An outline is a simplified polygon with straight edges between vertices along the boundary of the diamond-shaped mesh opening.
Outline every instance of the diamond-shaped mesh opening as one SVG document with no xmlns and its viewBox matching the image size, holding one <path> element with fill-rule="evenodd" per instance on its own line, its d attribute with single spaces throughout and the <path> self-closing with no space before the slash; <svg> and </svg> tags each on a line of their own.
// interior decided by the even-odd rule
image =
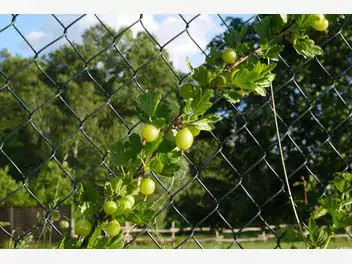
<svg viewBox="0 0 352 264">
<path fill-rule="evenodd" d="M 327 71 L 335 78 L 345 71 L 345 70 L 351 66 L 351 60 L 352 52 L 351 48 L 344 40 L 341 36 L 337 36 L 337 37 L 333 39 L 323 47 L 328 52 L 334 52 L 334 54 L 340 58 L 338 62 L 333 60 L 325 55 L 323 54 L 319 59 L 319 60 Z"/>
<path fill-rule="evenodd" d="M 0 29 L 1 33 L 0 36 L 0 40 L 2 44 L 1 49 L 1 50 L 5 49 L 9 52 L 12 53 L 16 50 L 14 46 L 16 45 L 20 45 L 21 52 L 26 55 L 33 56 L 34 54 L 33 50 L 30 47 L 24 40 L 23 38 L 16 30 L 10 19 L 8 20 L 9 24 L 5 27 Z M 6 41 L 6 40 L 10 39 L 11 41 L 10 42 Z"/>
<path fill-rule="evenodd" d="M 104 105 L 104 106 L 100 108 L 95 112 L 90 115 L 84 122 L 84 130 L 89 136 L 94 143 L 105 153 L 107 152 L 112 140 L 116 140 L 116 134 L 118 139 L 118 140 L 122 140 L 126 136 L 128 131 L 126 127 L 119 119 L 113 111 L 108 105 Z M 113 131 L 114 139 L 112 139 L 109 135 L 108 131 Z"/>
<path fill-rule="evenodd" d="M 248 130 L 243 130 L 234 136 L 231 143 L 229 140 L 228 144 L 224 145 L 222 151 L 229 161 L 241 174 L 250 171 L 259 163 L 265 158 L 265 151 L 260 147 L 255 139 Z M 239 151 L 242 150 L 246 149 L 246 151 Z"/>
<path fill-rule="evenodd" d="M 293 140 L 301 150 L 305 154 L 307 154 L 319 147 L 328 137 L 327 132 L 321 126 L 318 122 L 317 118 L 310 113 L 312 112 L 306 112 L 294 125 L 290 127 L 289 132 Z M 305 123 L 305 129 L 306 130 L 302 131 L 301 123 Z M 304 132 L 304 134 L 301 133 Z"/>
<path fill-rule="evenodd" d="M 252 169 L 247 175 L 243 177 L 242 183 L 248 192 L 252 194 L 253 199 L 260 205 L 264 204 L 271 200 L 276 196 L 277 192 L 281 192 L 283 185 L 283 181 L 263 162 Z M 269 187 L 268 182 L 272 182 Z M 257 176 L 260 175 L 260 177 Z"/>
<path fill-rule="evenodd" d="M 28 184 L 28 188 L 30 191 L 39 201 L 42 204 L 47 208 L 54 207 L 59 204 L 64 200 L 71 194 L 73 186 L 73 181 L 66 175 L 67 171 L 65 171 L 55 162 L 57 161 L 50 160 L 43 166 L 37 170 L 37 175 L 31 175 Z M 66 204 L 71 202 L 70 200 L 66 200 Z"/>
<path fill-rule="evenodd" d="M 114 112 L 115 116 L 123 122 L 126 126 L 130 128 L 134 125 L 140 121 L 136 116 L 136 111 L 135 107 L 137 96 L 143 93 L 138 86 L 135 81 L 128 81 L 128 83 L 124 84 L 117 83 L 114 85 L 116 90 L 110 98 L 110 105 L 111 111 Z M 131 98 L 135 98 L 132 101 Z"/>
<path fill-rule="evenodd" d="M 160 92 L 164 95 L 174 88 L 178 86 L 180 80 L 176 77 L 171 69 L 167 67 L 163 67 L 167 64 L 162 57 L 159 56 L 145 64 L 138 70 L 136 78 L 137 84 L 139 87 L 145 90 L 149 90 L 154 89 Z M 162 67 L 162 71 L 158 71 L 157 74 L 152 74 L 157 67 Z M 156 83 L 157 87 L 150 86 L 152 83 Z"/>
<path fill-rule="evenodd" d="M 331 180 L 333 177 L 333 173 L 336 171 L 342 171 L 346 170 L 348 165 L 330 142 L 327 142 L 327 143 L 314 153 L 308 160 L 308 164 L 317 164 L 321 165 L 317 168 L 316 167 L 316 172 L 319 176 L 320 172 L 321 172 L 330 177 L 325 177 L 323 182 L 326 186 L 328 180 Z"/>
<path fill-rule="evenodd" d="M 332 89 L 327 93 L 322 95 L 317 101 L 314 105 L 312 111 L 317 118 L 321 124 L 327 131 L 331 132 L 347 119 L 350 115 L 351 111 L 337 90 L 338 89 Z M 333 111 L 331 111 L 331 105 L 333 105 Z"/>
<path fill-rule="evenodd" d="M 27 124 L 16 131 L 6 138 L 6 140 L 3 144 L 2 151 L 26 174 L 37 167 L 41 162 L 43 162 L 51 156 L 51 148 L 47 141 L 38 132 L 31 124 Z M 28 159 L 23 159 L 21 152 L 25 151 L 29 146 L 32 146 L 31 151 L 33 156 L 26 158 Z M 26 139 L 27 143 L 26 145 L 19 143 L 24 139 Z"/>
<path fill-rule="evenodd" d="M 204 163 L 209 161 L 214 155 L 216 155 L 220 148 L 220 147 L 216 139 L 214 139 L 210 133 L 205 131 L 202 131 L 199 135 L 199 140 L 195 141 L 194 144 L 201 151 L 197 151 L 197 153 L 193 153 L 191 150 L 187 155 L 192 162 L 196 167 L 200 166 Z"/>
<path fill-rule="evenodd" d="M 14 25 L 19 34 L 22 34 L 23 40 L 21 46 L 27 45 L 33 49 L 33 54 L 40 51 L 45 49 L 47 45 L 52 43 L 56 41 L 62 34 L 62 28 L 57 22 L 52 15 L 45 15 L 40 18 L 42 19 L 36 19 L 34 14 L 25 14 L 17 17 Z M 42 30 L 45 29 L 42 25 L 45 20 L 45 24 L 50 27 L 51 31 L 49 34 Z M 33 31 L 28 34 L 23 32 L 28 32 L 28 24 L 32 28 L 38 29 Z"/>
<path fill-rule="evenodd" d="M 81 169 L 75 171 L 75 178 L 77 179 L 83 176 L 85 177 L 98 167 L 99 167 L 102 162 L 103 154 L 99 147 L 95 144 L 91 144 L 92 141 L 88 134 L 83 130 L 78 130 L 75 134 L 69 137 L 64 141 L 60 145 L 57 149 L 57 153 L 59 153 L 62 158 L 62 160 L 66 157 L 67 160 L 69 160 L 69 165 L 72 167 L 80 167 Z M 87 162 L 83 162 L 81 158 L 80 157 L 84 156 Z"/>
<path fill-rule="evenodd" d="M 337 149 L 343 159 L 349 162 L 352 160 L 352 154 L 348 145 L 348 131 L 352 128 L 352 124 L 351 119 L 347 119 L 347 121 L 343 123 L 336 129 L 334 131 L 331 137 L 330 141 L 333 146 Z"/>
</svg>

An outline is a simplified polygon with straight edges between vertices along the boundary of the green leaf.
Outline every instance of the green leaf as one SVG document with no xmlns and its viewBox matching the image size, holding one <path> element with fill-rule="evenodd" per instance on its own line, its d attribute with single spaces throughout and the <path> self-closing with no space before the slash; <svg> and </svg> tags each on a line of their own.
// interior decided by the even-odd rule
<svg viewBox="0 0 352 264">
<path fill-rule="evenodd" d="M 203 93 L 201 88 L 198 88 L 197 94 L 195 95 L 191 104 L 193 115 L 198 116 L 202 114 L 212 106 L 212 104 L 210 101 L 210 99 L 213 93 L 213 91 L 209 89 L 206 90 L 204 94 Z"/>
<path fill-rule="evenodd" d="M 177 163 L 179 162 L 180 158 L 180 153 L 177 151 L 171 151 L 173 152 L 163 153 L 157 153 L 156 157 L 154 158 L 156 159 L 162 164 L 162 168 L 159 173 L 163 176 L 170 177 L 174 176 L 174 173 L 178 171 L 180 168 L 180 167 Z"/>
<path fill-rule="evenodd" d="M 325 213 L 329 212 L 324 208 L 321 206 L 319 206 L 314 212 L 312 216 L 313 219 L 317 219 L 325 215 L 327 214 Z"/>
<path fill-rule="evenodd" d="M 310 238 L 313 243 L 314 244 L 316 248 L 322 248 L 325 244 L 329 236 L 325 226 L 322 226 L 314 232 Z"/>
<path fill-rule="evenodd" d="M 165 102 L 161 102 L 158 106 L 154 115 L 154 116 L 153 122 L 163 122 L 162 120 L 156 121 L 158 119 L 164 119 L 166 123 L 169 123 L 171 117 L 171 113 L 172 111 Z M 165 127 L 165 125 L 163 126 L 160 125 L 159 127 L 161 128 Z M 158 125 L 158 123 L 154 123 L 157 125 Z"/>
<path fill-rule="evenodd" d="M 335 214 L 339 207 L 339 200 L 336 198 L 335 198 L 328 196 L 329 197 L 325 197 L 319 200 L 319 202 L 323 208 L 325 208 L 331 215 Z"/>
<path fill-rule="evenodd" d="M 274 61 L 278 61 L 278 57 L 279 57 L 281 51 L 283 50 L 284 46 L 285 45 L 272 45 L 274 46 L 269 46 L 266 50 L 263 55 L 266 58 L 268 58 Z"/>
<path fill-rule="evenodd" d="M 191 107 L 193 100 L 193 98 L 190 98 L 184 106 L 182 110 L 182 112 L 188 115 L 191 114 Z"/>
<path fill-rule="evenodd" d="M 238 44 L 236 48 L 236 52 L 240 54 L 247 54 L 251 49 L 250 45 L 247 43 L 246 42 Z"/>
<path fill-rule="evenodd" d="M 60 242 L 58 247 L 56 248 L 59 249 L 64 249 L 64 247 L 65 243 L 64 243 L 66 239 L 66 238 L 67 237 L 63 236 Z"/>
<path fill-rule="evenodd" d="M 170 152 L 176 148 L 176 144 L 175 137 L 177 133 L 177 131 L 172 129 L 168 133 L 164 138 L 164 139 L 161 144 L 160 144 L 158 148 L 158 152 L 163 153 L 165 153 Z"/>
<path fill-rule="evenodd" d="M 254 81 L 259 78 L 260 75 L 255 71 L 250 71 L 246 68 L 242 68 L 235 76 L 233 82 L 236 86 L 242 89 L 255 89 L 256 87 L 256 86 L 253 81 Z"/>
<path fill-rule="evenodd" d="M 352 191 L 352 184 L 345 179 L 343 178 L 336 178 L 335 180 L 334 178 L 334 183 L 337 189 L 342 193 L 348 193 Z"/>
<path fill-rule="evenodd" d="M 300 234 L 297 230 L 290 228 L 290 229 L 281 231 L 280 234 L 285 234 L 280 238 L 280 242 L 292 243 L 297 242 L 302 240 L 302 238 Z M 286 231 L 286 233 L 284 232 Z"/>
<path fill-rule="evenodd" d="M 123 196 L 128 195 L 126 194 L 135 195 L 139 194 L 139 188 L 137 180 L 133 179 L 132 175 L 128 174 L 123 177 L 123 184 L 125 192 L 124 193 L 120 191 L 120 195 Z"/>
<path fill-rule="evenodd" d="M 110 242 L 107 247 L 109 249 L 119 249 L 123 248 L 123 235 L 121 232 L 120 234 L 114 237 L 110 240 Z"/>
<path fill-rule="evenodd" d="M 131 134 L 129 138 L 130 146 L 130 155 L 133 161 L 135 161 L 142 148 L 141 145 L 141 138 L 139 134 L 134 133 L 132 134 Z"/>
<path fill-rule="evenodd" d="M 155 158 L 152 158 L 148 164 L 149 169 L 156 173 L 160 173 L 161 172 L 163 168 L 163 164 L 158 157 L 153 157 Z"/>
<path fill-rule="evenodd" d="M 302 55 L 305 59 L 309 58 L 311 59 L 315 57 L 316 55 L 320 55 L 324 52 L 323 51 L 319 46 L 315 45 L 314 41 L 310 39 L 306 38 L 295 38 L 293 42 L 293 45 L 296 50 L 298 54 Z"/>
<path fill-rule="evenodd" d="M 246 26 L 242 26 L 244 27 L 241 27 L 241 31 L 239 31 L 233 28 L 230 28 L 229 31 L 224 33 L 224 40 L 227 45 L 227 46 L 238 49 L 235 47 L 245 38 L 247 31 L 248 28 Z"/>
<path fill-rule="evenodd" d="M 205 115 L 204 117 L 196 121 L 191 123 L 192 126 L 194 126 L 200 130 L 206 131 L 210 131 L 214 129 L 215 128 L 213 124 L 212 123 L 219 121 L 220 117 L 219 117 L 215 115 Z"/>
<path fill-rule="evenodd" d="M 161 132 L 159 136 L 155 141 L 151 142 L 147 142 L 144 147 L 142 151 L 141 152 L 144 157 L 148 157 L 150 155 L 155 151 L 157 150 L 159 146 L 162 143 L 163 139 L 162 134 Z"/>
<path fill-rule="evenodd" d="M 329 236 L 325 226 L 320 227 L 318 226 L 313 218 L 311 218 L 309 219 L 308 228 L 309 234 L 309 238 L 315 248 L 321 248 L 326 242 Z"/>
<path fill-rule="evenodd" d="M 110 164 L 114 166 L 121 166 L 125 164 L 129 159 L 131 155 L 130 149 L 126 148 L 125 147 L 124 143 L 123 143 L 120 141 L 116 143 L 110 148 L 110 154 L 109 152 L 110 158 Z"/>
<path fill-rule="evenodd" d="M 155 213 L 155 211 L 146 207 L 146 203 L 142 202 L 140 202 L 136 204 L 133 209 L 127 216 L 126 214 L 126 221 L 129 221 L 134 223 L 138 226 L 142 226 L 149 223 L 149 222 Z"/>
<path fill-rule="evenodd" d="M 198 121 L 191 123 L 191 124 L 200 130 L 206 131 L 210 131 L 214 129 L 216 127 L 207 121 L 209 120 L 203 119 L 199 119 Z"/>
<path fill-rule="evenodd" d="M 180 155 L 179 151 L 175 151 L 177 150 L 171 152 L 165 153 L 157 153 L 156 156 L 163 164 L 165 166 L 167 166 L 169 164 L 174 164 L 178 163 L 180 159 Z"/>
<path fill-rule="evenodd" d="M 254 24 L 254 28 L 256 32 L 260 37 L 261 38 L 268 38 L 270 33 L 271 16 L 267 16 L 263 18 L 260 23 L 256 23 Z"/>
<path fill-rule="evenodd" d="M 352 173 L 340 173 L 337 175 L 339 175 L 343 178 L 347 180 L 348 182 L 352 183 Z"/>
<path fill-rule="evenodd" d="M 352 226 L 352 216 L 350 215 L 351 216 L 346 215 L 343 219 L 340 220 L 340 227 L 347 227 Z"/>
<path fill-rule="evenodd" d="M 177 164 L 170 164 L 166 166 L 165 165 L 161 173 L 162 176 L 169 177 L 173 177 L 176 172 L 181 168 L 181 166 Z"/>
<path fill-rule="evenodd" d="M 308 229 L 310 236 L 314 236 L 313 235 L 318 229 L 318 227 L 315 220 L 312 218 L 310 218 L 309 221 L 308 225 Z"/>
<path fill-rule="evenodd" d="M 350 215 L 346 213 L 341 211 L 341 212 L 336 213 L 332 215 L 334 224 L 335 224 L 336 228 L 342 228 L 350 226 L 352 226 L 352 215 Z"/>
<path fill-rule="evenodd" d="M 274 74 L 267 74 L 267 75 L 259 79 L 254 82 L 257 87 L 257 88 L 261 88 L 270 87 L 270 86 L 272 82 L 275 78 L 276 75 Z"/>
<path fill-rule="evenodd" d="M 243 98 L 243 94 L 238 91 L 232 90 L 231 91 L 227 91 L 227 92 L 223 94 L 224 98 L 229 102 L 235 104 L 239 102 Z"/>
<path fill-rule="evenodd" d="M 352 204 L 352 197 L 348 199 L 342 203 L 342 207 L 344 207 Z"/>
<path fill-rule="evenodd" d="M 186 64 L 192 75 L 193 73 L 194 75 L 194 68 L 192 67 L 188 56 L 186 58 Z"/>
<path fill-rule="evenodd" d="M 236 68 L 231 71 L 233 72 L 225 72 L 222 74 L 225 78 L 226 79 L 226 83 L 231 84 L 233 83 L 234 77 L 239 70 L 240 72 L 240 69 Z"/>
<path fill-rule="evenodd" d="M 125 195 L 127 191 L 126 190 L 127 187 L 125 183 L 124 184 L 124 179 L 121 177 L 116 177 L 112 179 L 111 182 L 107 182 L 106 185 L 106 186 L 110 185 L 113 193 L 113 196 L 123 196 Z"/>
<path fill-rule="evenodd" d="M 98 236 L 100 236 L 102 232 L 102 231 L 105 227 L 106 226 L 106 222 L 104 221 L 98 225 L 95 229 L 92 235 L 89 239 L 89 241 L 87 247 L 89 249 L 91 249 L 95 247 L 98 242 Z"/>
<path fill-rule="evenodd" d="M 259 76 L 257 80 L 254 80 L 254 84 L 256 85 L 256 88 L 265 88 L 270 86 L 272 81 L 275 79 L 275 74 L 270 72 L 276 67 L 276 64 L 275 63 L 271 64 L 265 64 L 258 61 L 255 65 L 253 70 L 259 74 Z M 258 93 L 256 94 L 265 95 L 265 90 L 263 89 L 259 89 L 255 91 Z"/>
<path fill-rule="evenodd" d="M 257 95 L 266 96 L 266 90 L 263 88 L 261 87 L 259 87 L 254 90 Z"/>
<path fill-rule="evenodd" d="M 202 86 L 205 86 L 209 84 L 211 75 L 212 75 L 211 71 L 209 71 L 205 66 L 201 66 L 195 69 L 194 70 L 193 78 Z"/>
<path fill-rule="evenodd" d="M 139 95 L 137 99 L 137 110 L 140 114 L 144 115 L 151 123 L 151 119 L 154 115 L 161 100 L 161 94 L 155 92 L 155 91 L 148 90 L 144 93 Z"/>
<path fill-rule="evenodd" d="M 286 14 L 280 14 L 280 16 L 282 19 L 283 23 L 287 23 L 288 19 L 288 15 Z"/>
<path fill-rule="evenodd" d="M 100 237 L 102 238 L 97 238 L 97 240 L 93 247 L 91 248 L 94 249 L 106 249 L 110 241 L 109 237 Z"/>
<path fill-rule="evenodd" d="M 315 14 L 300 14 L 295 16 L 296 26 L 297 24 L 298 28 L 304 29 L 313 26 L 315 21 L 320 18 L 319 17 L 319 16 Z"/>
<path fill-rule="evenodd" d="M 83 241 L 78 239 L 78 238 L 71 237 L 67 239 L 65 239 L 64 244 L 64 248 L 67 249 L 76 249 L 80 248 L 80 246 L 82 242 Z"/>
<path fill-rule="evenodd" d="M 217 65 L 218 63 L 221 59 L 222 54 L 220 50 L 219 52 L 215 47 L 211 47 L 210 53 L 206 58 L 206 62 L 207 64 L 212 66 L 213 65 Z"/>
<path fill-rule="evenodd" d="M 81 194 L 81 199 L 82 201 L 91 202 L 95 202 L 99 200 L 100 194 L 95 185 L 91 182 L 87 182 L 84 184 L 84 188 L 82 184 L 81 187 L 83 187 L 83 192 Z"/>
<path fill-rule="evenodd" d="M 270 73 L 270 72 L 278 65 L 274 63 L 272 64 L 266 64 L 262 63 L 259 61 L 258 61 L 255 66 L 254 69 L 260 76 L 264 76 Z"/>
<path fill-rule="evenodd" d="M 267 39 L 265 38 L 260 38 L 258 42 L 259 42 L 260 47 L 262 51 L 266 51 L 269 47 L 269 43 Z"/>
<path fill-rule="evenodd" d="M 114 195 L 114 191 L 110 182 L 106 182 L 104 186 L 104 192 L 105 196 L 110 197 L 112 197 Z"/>
<path fill-rule="evenodd" d="M 212 123 L 219 121 L 221 119 L 218 115 L 212 114 L 207 114 L 202 117 L 205 118 L 209 120 L 209 122 L 213 122 Z"/>
<path fill-rule="evenodd" d="M 153 118 L 152 124 L 153 124 L 158 128 L 165 128 L 167 124 L 165 118 Z"/>
</svg>

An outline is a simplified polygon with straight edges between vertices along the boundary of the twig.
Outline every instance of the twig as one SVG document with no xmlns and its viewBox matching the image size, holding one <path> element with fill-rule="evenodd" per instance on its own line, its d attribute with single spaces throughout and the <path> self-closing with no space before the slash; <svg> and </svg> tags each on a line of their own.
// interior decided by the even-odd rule
<svg viewBox="0 0 352 264">
<path fill-rule="evenodd" d="M 247 55 L 238 59 L 235 63 L 229 66 L 229 71 L 233 70 L 236 67 L 240 64 L 247 60 L 250 57 L 254 55 L 257 55 L 262 52 L 262 49 L 260 48 L 257 49 L 251 52 Z M 279 34 L 276 38 L 280 38 L 285 36 L 287 34 L 292 30 L 294 25 L 292 25 L 287 29 Z M 268 44 L 272 44 L 276 39 L 272 39 Z"/>
<path fill-rule="evenodd" d="M 247 55 L 238 59 L 235 63 L 229 66 L 229 71 L 231 71 L 240 64 L 245 61 L 250 57 L 254 55 L 258 55 L 262 50 L 261 48 L 258 48 Z"/>
<path fill-rule="evenodd" d="M 304 199 L 305 205 L 308 205 L 308 201 L 307 188 L 307 181 L 306 181 L 304 176 L 301 176 L 301 180 L 303 181 L 304 191 Z"/>
<path fill-rule="evenodd" d="M 283 152 L 281 143 L 281 139 L 278 126 L 276 109 L 275 105 L 274 92 L 272 82 L 270 84 L 271 96 L 274 115 L 274 119 L 276 130 L 277 139 L 280 153 L 281 160 L 285 178 L 286 185 L 288 190 L 288 192 L 292 207 L 297 223 L 299 227 L 300 233 L 307 248 L 307 246 L 308 246 L 304 235 L 300 220 L 297 213 L 295 206 L 295 205 L 291 191 L 287 174 L 286 169 Z"/>
</svg>

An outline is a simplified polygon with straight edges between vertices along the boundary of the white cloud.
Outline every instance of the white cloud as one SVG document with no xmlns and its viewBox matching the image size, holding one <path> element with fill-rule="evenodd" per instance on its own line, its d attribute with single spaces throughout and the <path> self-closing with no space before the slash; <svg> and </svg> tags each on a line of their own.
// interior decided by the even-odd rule
<svg viewBox="0 0 352 264">
<path fill-rule="evenodd" d="M 42 31 L 32 31 L 31 33 L 27 35 L 27 40 L 32 41 L 30 42 L 34 42 L 38 40 L 38 39 L 42 39 L 46 37 L 48 37 L 51 35 L 49 34 L 48 34 Z"/>
<path fill-rule="evenodd" d="M 191 62 L 194 66 L 198 66 L 204 61 L 204 57 L 198 47 L 192 41 L 186 32 L 179 36 L 174 40 L 169 43 L 168 42 L 182 31 L 186 29 L 186 23 L 177 15 L 165 15 L 158 18 L 157 20 L 155 15 L 148 14 L 144 14 L 142 20 L 143 25 L 147 28 L 148 31 L 156 36 L 158 41 L 162 46 L 168 43 L 165 48 L 169 53 L 174 64 L 177 70 L 188 71 L 185 62 L 186 55 L 190 57 Z M 189 33 L 203 50 L 211 39 L 223 30 L 215 21 L 211 15 L 201 15 L 191 22 L 188 29 Z M 63 34 L 63 27 L 52 17 L 48 18 L 40 30 L 41 31 L 32 31 L 26 36 L 35 49 L 39 50 L 46 45 Z M 109 14 L 97 15 L 103 22 L 112 27 L 117 29 L 123 26 L 128 26 L 139 20 L 140 14 L 119 14 L 115 15 Z M 81 35 L 85 29 L 99 22 L 94 15 L 87 15 L 69 28 L 67 32 L 69 39 L 75 42 L 81 42 Z M 57 15 L 58 19 L 66 26 L 73 22 L 79 16 L 69 15 Z M 131 28 L 134 34 L 144 30 L 139 22 Z M 48 50 L 57 49 L 65 41 L 60 41 L 50 46 Z M 183 16 L 187 22 L 192 19 L 192 15 Z"/>
</svg>

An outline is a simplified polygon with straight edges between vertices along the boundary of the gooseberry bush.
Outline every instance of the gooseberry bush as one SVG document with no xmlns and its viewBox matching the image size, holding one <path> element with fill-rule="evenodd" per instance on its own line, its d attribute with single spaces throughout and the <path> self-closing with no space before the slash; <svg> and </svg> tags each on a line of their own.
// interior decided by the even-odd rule
<svg viewBox="0 0 352 264">
<path fill-rule="evenodd" d="M 314 206 L 309 218 L 307 228 L 308 233 L 301 236 L 296 228 L 290 229 L 285 235 L 282 240 L 289 243 L 292 243 L 292 248 L 295 248 L 294 242 L 301 241 L 305 242 L 308 249 L 326 249 L 333 235 L 344 229 L 352 226 L 352 173 L 336 173 L 333 178 L 326 187 L 326 195 L 318 200 L 318 204 Z M 304 182 L 298 182 L 294 185 L 304 185 Z"/>
<path fill-rule="evenodd" d="M 161 177 L 175 177 L 175 173 L 181 169 L 180 161 L 185 152 L 190 149 L 201 131 L 210 131 L 215 128 L 214 124 L 221 119 L 218 115 L 207 113 L 215 98 L 223 97 L 231 103 L 237 103 L 245 96 L 252 94 L 266 96 L 266 90 L 271 84 L 275 77 L 273 71 L 277 65 L 271 62 L 278 61 L 280 53 L 284 48 L 284 43 L 293 45 L 297 53 L 308 59 L 321 54 L 323 50 L 309 38 L 309 33 L 317 30 L 326 32 L 329 22 L 324 15 L 266 15 L 258 22 L 253 25 L 258 38 L 254 40 L 246 41 L 247 27 L 245 26 L 238 30 L 233 28 L 223 35 L 226 46 L 223 51 L 211 49 L 204 65 L 196 68 L 192 67 L 188 59 L 186 61 L 191 73 L 191 78 L 187 82 L 171 91 L 175 94 L 179 112 L 172 116 L 172 111 L 159 93 L 149 90 L 137 97 L 136 110 L 142 123 L 141 135 L 132 132 L 127 139 L 113 144 L 109 153 L 109 167 L 114 169 L 114 177 L 108 180 L 101 186 L 85 183 L 79 184 L 75 202 L 80 216 L 75 225 L 75 232 L 78 237 L 64 237 L 58 248 L 123 248 L 123 235 L 120 227 L 127 221 L 139 226 L 143 226 L 149 223 L 155 213 L 148 204 L 148 196 L 153 195 L 156 187 L 155 182 L 151 176 L 155 173 Z M 338 19 L 338 16 L 331 16 L 331 19 Z"/>
</svg>

